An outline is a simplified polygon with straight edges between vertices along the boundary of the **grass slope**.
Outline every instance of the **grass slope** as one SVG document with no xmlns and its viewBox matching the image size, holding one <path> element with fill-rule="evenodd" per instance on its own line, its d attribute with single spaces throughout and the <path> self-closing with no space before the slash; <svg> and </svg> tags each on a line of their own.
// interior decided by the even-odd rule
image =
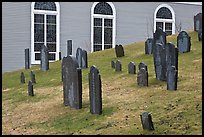
<svg viewBox="0 0 204 137">
<path fill-rule="evenodd" d="M 68 106 L 66 108 L 63 104 L 63 94 L 61 78 L 61 60 L 50 64 L 50 69 L 46 72 L 40 71 L 39 65 L 31 67 L 28 71 L 23 69 L 16 71 L 2 74 L 2 134 L 88 134 L 92 134 L 96 135 L 101 134 L 133 134 L 137 135 L 160 134 L 160 135 L 169 134 L 175 135 L 176 134 L 202 134 L 202 46 L 202 42 L 197 41 L 197 32 L 189 32 L 191 39 L 191 51 L 187 53 L 179 53 L 178 69 L 178 86 L 176 91 L 170 91 L 166 90 L 166 82 L 156 80 L 155 75 L 152 55 L 144 55 L 144 42 L 139 42 L 124 46 L 125 53 L 125 57 L 119 58 L 122 64 L 122 72 L 116 72 L 111 67 L 111 59 L 116 60 L 114 48 L 103 51 L 95 52 L 88 55 L 88 66 L 96 65 L 100 72 L 102 81 L 102 115 L 93 115 L 90 113 L 89 98 L 88 77 L 89 69 L 82 69 L 83 90 L 82 93 L 82 109 L 78 110 L 73 109 Z M 130 61 L 135 62 L 137 66 L 142 61 L 147 64 L 149 76 L 149 87 L 139 87 L 136 83 L 136 75 L 131 75 L 127 73 L 127 66 Z M 140 114 L 145 111 L 151 112 L 155 130 L 153 131 L 143 131 L 141 123 Z M 28 96 L 27 89 L 27 85 L 30 75 L 31 70 L 35 71 L 37 84 L 34 84 L 34 89 L 35 97 Z M 20 72 L 24 72 L 26 79 L 26 84 L 20 84 Z M 167 42 L 171 42 L 176 45 L 176 35 L 167 37 Z M 138 67 L 135 68 L 138 72 Z"/>
</svg>

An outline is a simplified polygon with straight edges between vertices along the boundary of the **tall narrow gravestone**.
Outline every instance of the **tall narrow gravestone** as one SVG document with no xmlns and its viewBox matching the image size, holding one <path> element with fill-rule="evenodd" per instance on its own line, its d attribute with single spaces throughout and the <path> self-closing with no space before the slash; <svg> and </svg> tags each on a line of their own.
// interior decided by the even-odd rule
<svg viewBox="0 0 204 137">
<path fill-rule="evenodd" d="M 20 83 L 23 83 L 21 84 L 25 83 L 25 77 L 23 72 L 21 72 L 20 79 Z"/>
<path fill-rule="evenodd" d="M 183 31 L 181 31 L 177 37 L 177 43 L 178 51 L 181 53 L 190 52 L 191 46 L 191 38 L 188 34 L 187 32 Z"/>
<path fill-rule="evenodd" d="M 178 69 L 178 50 L 175 46 L 174 44 L 173 46 L 173 44 L 169 42 L 169 43 L 166 44 L 166 63 L 167 67 L 166 65 L 167 71 L 169 71 L 167 70 L 173 66 L 177 67 L 176 68 L 177 71 Z"/>
<path fill-rule="evenodd" d="M 149 112 L 143 112 L 140 116 L 142 124 L 143 129 L 146 130 L 154 130 L 154 128 L 151 115 Z"/>
<path fill-rule="evenodd" d="M 72 55 L 72 40 L 67 40 L 67 56 Z"/>
<path fill-rule="evenodd" d="M 25 50 L 25 69 L 30 69 L 30 61 L 29 52 L 29 48 L 28 48 L 26 49 Z"/>
<path fill-rule="evenodd" d="M 114 68 L 115 68 L 115 64 L 114 60 L 111 60 L 111 67 Z"/>
<path fill-rule="evenodd" d="M 30 96 L 34 96 L 33 85 L 31 80 L 29 80 L 28 85 L 28 95 Z"/>
<path fill-rule="evenodd" d="M 128 65 L 128 74 L 136 74 L 136 67 L 134 62 L 130 62 Z"/>
<path fill-rule="evenodd" d="M 30 73 L 30 75 L 32 83 L 36 83 L 35 74 L 32 70 Z"/>
<path fill-rule="evenodd" d="M 140 70 L 139 68 L 137 79 L 137 84 L 140 86 L 148 86 L 148 72 L 144 69 L 146 68 L 141 68 Z"/>
<path fill-rule="evenodd" d="M 41 48 L 41 70 L 43 71 L 47 71 L 49 68 L 49 60 L 48 56 L 49 56 L 48 48 L 44 45 L 42 45 Z"/>
<path fill-rule="evenodd" d="M 81 70 L 78 65 L 78 63 L 75 57 L 71 55 L 71 56 L 64 57 L 62 63 L 63 61 L 63 93 L 64 105 L 66 106 L 68 105 L 73 108 L 77 109 L 81 109 L 82 107 L 82 74 Z"/>
<path fill-rule="evenodd" d="M 88 68 L 88 64 L 87 55 L 87 51 L 86 50 L 82 50 L 82 61 L 81 59 L 82 63 L 82 68 Z"/>
<path fill-rule="evenodd" d="M 116 57 L 123 57 L 124 55 L 124 49 L 122 45 L 116 45 L 115 48 Z"/>
<path fill-rule="evenodd" d="M 61 60 L 61 52 L 59 52 L 59 60 Z"/>
<path fill-rule="evenodd" d="M 122 71 L 122 66 L 119 59 L 118 61 L 117 59 L 115 66 L 115 71 L 117 72 Z"/>
<path fill-rule="evenodd" d="M 145 42 L 145 54 L 152 54 L 154 41 L 153 42 L 153 38 L 148 38 Z"/>
<path fill-rule="evenodd" d="M 198 31 L 202 29 L 202 13 L 198 13 L 195 17 L 194 15 L 194 31 Z"/>
<path fill-rule="evenodd" d="M 99 116 L 102 112 L 102 92 L 101 81 L 101 77 L 99 73 L 99 70 L 95 67 L 97 66 L 91 66 L 89 76 L 89 90 L 90 106 L 90 112 L 93 114 L 99 114 Z"/>
<path fill-rule="evenodd" d="M 178 73 L 175 66 L 171 66 L 171 68 L 170 66 L 167 72 L 167 90 L 177 90 L 177 85 Z"/>
</svg>

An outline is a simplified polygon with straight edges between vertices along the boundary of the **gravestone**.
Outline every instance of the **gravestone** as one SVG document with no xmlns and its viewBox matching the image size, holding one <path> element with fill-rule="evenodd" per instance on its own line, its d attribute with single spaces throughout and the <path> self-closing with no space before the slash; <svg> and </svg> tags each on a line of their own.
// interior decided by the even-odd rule
<svg viewBox="0 0 204 137">
<path fill-rule="evenodd" d="M 115 66 L 115 70 L 116 72 L 121 71 L 122 71 L 122 66 L 119 59 L 118 61 L 117 59 Z"/>
<path fill-rule="evenodd" d="M 42 45 L 41 48 L 41 70 L 43 71 L 47 71 L 49 68 L 49 60 L 48 56 L 49 56 L 48 48 L 44 45 Z"/>
<path fill-rule="evenodd" d="M 61 60 L 61 52 L 59 52 L 59 60 Z"/>
<path fill-rule="evenodd" d="M 177 83 L 178 75 L 178 71 L 177 71 L 175 66 L 173 66 L 169 67 L 169 69 L 167 71 L 167 90 L 177 90 Z"/>
<path fill-rule="evenodd" d="M 67 40 L 67 56 L 72 55 L 72 40 Z"/>
<path fill-rule="evenodd" d="M 111 67 L 114 68 L 115 68 L 115 64 L 114 60 L 111 60 Z"/>
<path fill-rule="evenodd" d="M 191 38 L 188 34 L 187 32 L 183 31 L 181 31 L 177 37 L 177 43 L 178 51 L 181 53 L 190 52 L 191 46 Z"/>
<path fill-rule="evenodd" d="M 32 83 L 36 83 L 35 74 L 32 70 L 30 73 L 30 75 Z"/>
<path fill-rule="evenodd" d="M 140 62 L 138 66 L 138 71 L 142 68 L 143 68 L 147 71 L 148 71 L 147 66 L 144 62 Z"/>
<path fill-rule="evenodd" d="M 121 45 L 116 45 L 115 49 L 116 57 L 123 57 L 124 55 L 124 49 L 122 45 L 120 44 Z"/>
<path fill-rule="evenodd" d="M 153 35 L 153 44 L 154 42 L 153 47 L 153 49 L 152 50 L 154 55 L 154 51 L 156 46 L 156 44 L 160 43 L 165 49 L 166 41 L 166 33 L 159 27 L 157 27 L 155 33 Z"/>
<path fill-rule="evenodd" d="M 71 55 L 70 56 L 64 57 L 62 63 L 63 61 L 63 93 L 64 105 L 66 106 L 68 105 L 73 108 L 77 109 L 81 109 L 82 107 L 82 74 L 81 69 L 80 69 L 77 61 L 75 57 Z"/>
<path fill-rule="evenodd" d="M 173 44 L 169 42 L 169 43 L 166 44 L 166 63 L 167 67 L 166 65 L 167 70 L 167 72 L 170 67 L 171 69 L 171 66 L 175 66 L 177 71 L 178 69 L 178 48 L 174 47 L 176 46 L 174 45 Z"/>
<path fill-rule="evenodd" d="M 102 114 L 102 92 L 101 81 L 101 77 L 99 73 L 99 70 L 95 67 L 97 66 L 91 66 L 89 76 L 89 91 L 90 107 L 90 112 L 93 114 L 100 114 L 98 115 Z"/>
<path fill-rule="evenodd" d="M 29 52 L 29 48 L 28 48 L 26 49 L 25 50 L 25 69 L 30 69 L 30 63 Z"/>
<path fill-rule="evenodd" d="M 148 72 L 144 69 L 146 68 L 141 68 L 140 70 L 139 68 L 137 79 L 137 84 L 140 86 L 148 86 Z"/>
<path fill-rule="evenodd" d="M 33 85 L 31 80 L 29 80 L 28 85 L 28 95 L 30 96 L 34 96 Z"/>
<path fill-rule="evenodd" d="M 128 74 L 136 74 L 136 67 L 134 62 L 130 62 L 128 65 Z"/>
<path fill-rule="evenodd" d="M 194 16 L 194 31 L 198 31 L 197 32 L 202 29 L 202 13 L 198 13 L 198 14 Z"/>
<path fill-rule="evenodd" d="M 20 83 L 23 83 L 21 84 L 25 83 L 25 77 L 23 72 L 21 72 L 20 79 Z"/>
<path fill-rule="evenodd" d="M 151 115 L 149 112 L 143 112 L 140 116 L 143 129 L 146 130 L 151 130 L 149 131 L 154 130 L 154 128 Z"/>
<path fill-rule="evenodd" d="M 81 58 L 82 63 L 80 64 L 82 64 L 82 68 L 88 68 L 88 64 L 87 55 L 87 51 L 86 50 L 82 50 L 82 57 L 81 55 L 82 59 Z"/>
<path fill-rule="evenodd" d="M 153 38 L 148 38 L 145 42 L 145 54 L 152 54 L 153 50 L 153 45 L 154 43 Z"/>
<path fill-rule="evenodd" d="M 78 61 L 79 68 L 82 68 L 82 58 L 83 50 L 81 48 L 77 48 L 76 55 L 77 63 Z"/>
<path fill-rule="evenodd" d="M 202 29 L 200 30 L 198 30 L 198 41 L 202 41 Z"/>
</svg>

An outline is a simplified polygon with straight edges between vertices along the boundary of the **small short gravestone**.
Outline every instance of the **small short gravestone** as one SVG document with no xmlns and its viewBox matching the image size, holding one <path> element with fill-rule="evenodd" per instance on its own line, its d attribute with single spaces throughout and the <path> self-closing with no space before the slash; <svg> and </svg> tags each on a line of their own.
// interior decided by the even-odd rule
<svg viewBox="0 0 204 137">
<path fill-rule="evenodd" d="M 153 46 L 154 43 L 153 38 L 148 38 L 145 42 L 145 54 L 152 54 Z"/>
<path fill-rule="evenodd" d="M 136 67 L 134 62 L 130 62 L 128 65 L 128 74 L 136 74 Z"/>
<path fill-rule="evenodd" d="M 140 86 L 148 86 L 148 72 L 144 69 L 146 68 L 141 68 L 140 70 L 139 68 L 137 79 L 137 84 Z"/>
<path fill-rule="evenodd" d="M 188 34 L 187 32 L 183 31 L 181 31 L 177 37 L 177 43 L 178 51 L 181 53 L 190 52 L 191 46 L 191 38 Z"/>
<path fill-rule="evenodd" d="M 142 68 L 143 68 L 147 71 L 148 71 L 147 66 L 144 62 L 140 62 L 138 66 L 138 71 Z"/>
<path fill-rule="evenodd" d="M 30 75 L 32 83 L 36 83 L 35 74 L 32 70 L 30 73 Z"/>
<path fill-rule="evenodd" d="M 121 45 L 116 45 L 115 49 L 116 57 L 123 57 L 124 55 L 124 49 L 122 45 L 120 44 Z"/>
<path fill-rule="evenodd" d="M 168 69 L 167 74 L 167 90 L 177 90 L 177 85 L 178 73 L 175 66 L 172 66 Z"/>
<path fill-rule="evenodd" d="M 202 13 L 199 13 L 195 15 L 194 18 L 194 31 L 199 31 L 202 27 Z"/>
<path fill-rule="evenodd" d="M 151 115 L 149 112 L 143 112 L 140 116 L 143 129 L 146 130 L 151 130 L 149 131 L 154 130 L 154 128 Z"/>
<path fill-rule="evenodd" d="M 93 114 L 99 114 L 99 116 L 102 112 L 102 92 L 101 77 L 99 73 L 99 70 L 95 67 L 97 66 L 91 66 L 89 76 L 89 89 L 90 105 L 90 112 Z"/>
<path fill-rule="evenodd" d="M 33 87 L 32 81 L 30 80 L 29 79 L 28 86 L 28 95 L 30 96 L 34 96 Z"/>
<path fill-rule="evenodd" d="M 120 60 L 117 60 L 115 66 L 115 71 L 117 72 L 122 71 L 122 66 Z"/>
<path fill-rule="evenodd" d="M 21 83 L 25 83 L 25 77 L 23 72 L 21 72 L 20 81 Z"/>
<path fill-rule="evenodd" d="M 111 60 L 111 67 L 114 68 L 115 68 L 115 64 L 114 60 Z"/>
</svg>

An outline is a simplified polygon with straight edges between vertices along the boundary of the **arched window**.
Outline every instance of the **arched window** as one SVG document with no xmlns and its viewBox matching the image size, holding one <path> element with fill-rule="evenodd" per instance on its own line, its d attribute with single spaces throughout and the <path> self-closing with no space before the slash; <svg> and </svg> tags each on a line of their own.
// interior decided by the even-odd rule
<svg viewBox="0 0 204 137">
<path fill-rule="evenodd" d="M 98 51 L 115 47 L 115 43 L 116 25 L 116 12 L 114 6 L 111 2 L 96 2 L 92 5 L 91 14 L 91 52 Z"/>
<path fill-rule="evenodd" d="M 52 61 L 59 60 L 59 24 L 60 26 L 59 19 L 59 3 L 57 2 L 32 2 L 31 7 L 31 64 L 40 64 L 40 57 L 41 45 L 44 45 L 48 47 L 49 55 L 49 60 Z"/>
<path fill-rule="evenodd" d="M 156 27 L 161 27 L 166 34 L 169 35 L 175 34 L 175 14 L 173 10 L 169 5 L 165 4 L 162 4 L 158 6 L 155 11 L 154 16 L 154 32 L 156 31 Z"/>
</svg>

